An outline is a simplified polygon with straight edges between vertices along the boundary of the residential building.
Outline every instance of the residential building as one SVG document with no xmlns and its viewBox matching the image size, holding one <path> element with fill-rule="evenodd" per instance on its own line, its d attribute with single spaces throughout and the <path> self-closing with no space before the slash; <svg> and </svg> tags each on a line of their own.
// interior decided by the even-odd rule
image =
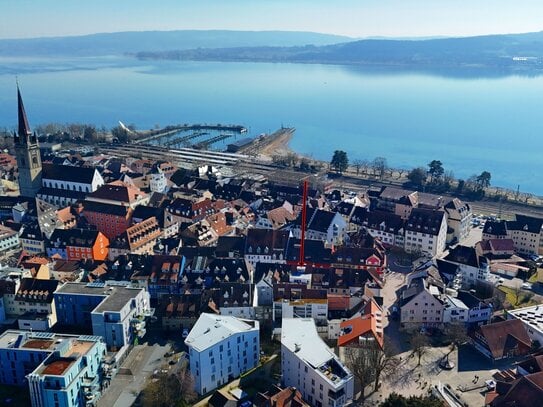
<svg viewBox="0 0 543 407">
<path fill-rule="evenodd" d="M 109 241 L 100 231 L 75 228 L 73 229 L 55 229 L 49 240 L 46 240 L 46 252 L 48 257 L 53 257 L 55 254 L 66 260 L 74 260 L 89 259 L 97 261 L 102 261 L 107 258 Z"/>
<path fill-rule="evenodd" d="M 121 181 L 116 181 L 102 185 L 93 192 L 87 195 L 85 199 L 89 202 L 94 202 L 112 205 L 125 206 L 129 207 L 133 209 L 140 205 L 146 205 L 149 201 L 149 196 L 133 185 L 127 184 Z"/>
<path fill-rule="evenodd" d="M 361 314 L 341 322 L 337 342 L 337 347 L 356 347 L 363 346 L 370 341 L 374 341 L 382 350 L 384 347 L 384 333 L 382 321 L 383 313 L 382 309 L 373 299 L 369 299 Z"/>
<path fill-rule="evenodd" d="M 287 230 L 252 229 L 247 230 L 247 236 L 245 250 L 245 260 L 254 267 L 258 262 L 267 263 L 286 263 L 285 254 L 289 239 L 291 233 Z"/>
<path fill-rule="evenodd" d="M 106 354 L 106 348 L 102 338 L 95 336 L 81 335 L 83 336 L 48 333 L 8 330 L 0 335 L 0 380 L 2 384 L 22 386 L 28 384 L 32 406 L 43 407 L 64 406 L 68 407 L 85 406 L 87 402 L 97 398 L 101 388 L 101 372 L 102 362 Z"/>
<path fill-rule="evenodd" d="M 503 239 L 508 238 L 513 240 L 515 249 L 518 253 L 528 255 L 543 255 L 543 219 L 534 217 L 516 214 L 514 221 L 486 221 L 483 231 L 483 240 L 494 239 Z"/>
<path fill-rule="evenodd" d="M 440 297 L 443 304 L 443 312 L 442 317 L 443 323 L 453 323 L 466 324 L 469 319 L 469 308 L 460 300 L 450 295 L 444 295 Z"/>
<path fill-rule="evenodd" d="M 520 356 L 529 354 L 532 348 L 532 342 L 525 325 L 520 319 L 513 319 L 480 326 L 476 330 L 472 335 L 472 343 L 475 348 L 485 356 L 494 361 L 512 357 Z"/>
<path fill-rule="evenodd" d="M 447 225 L 445 212 L 436 210 L 414 208 L 411 213 L 405 224 L 405 250 L 410 253 L 419 253 L 428 255 L 432 257 L 442 253 L 445 249 L 447 234 Z"/>
<path fill-rule="evenodd" d="M 19 239 L 21 246 L 22 250 L 26 251 L 27 253 L 32 254 L 45 253 L 45 238 L 38 224 L 37 223 L 34 223 L 23 226 Z"/>
<path fill-rule="evenodd" d="M 219 306 L 220 314 L 223 315 L 234 316 L 239 318 L 254 319 L 256 318 L 255 312 L 254 295 L 254 284 L 248 282 L 244 283 L 238 282 L 221 282 L 218 289 L 215 303 Z"/>
<path fill-rule="evenodd" d="M 347 223 L 339 213 L 326 211 L 321 209 L 307 208 L 307 220 L 306 225 L 305 238 L 311 240 L 321 240 L 329 244 L 339 244 L 343 243 L 347 229 Z M 301 213 L 295 222 L 291 226 L 292 235 L 299 240 L 301 237 Z"/>
<path fill-rule="evenodd" d="M 247 371 L 257 366 L 259 362 L 260 347 L 259 336 L 259 321 L 240 319 L 235 317 L 202 313 L 185 340 L 188 349 L 190 364 L 190 370 L 195 380 L 195 386 L 198 394 L 203 395 L 231 381 Z"/>
<path fill-rule="evenodd" d="M 443 208 L 447 217 L 447 224 L 449 231 L 447 238 L 447 242 L 460 242 L 467 238 L 469 234 L 472 217 L 471 208 L 469 204 L 463 202 L 457 198 L 452 198 Z"/>
<path fill-rule="evenodd" d="M 408 329 L 421 327 L 439 327 L 443 322 L 443 303 L 439 298 L 440 292 L 436 286 L 432 285 L 424 278 L 414 278 L 411 282 L 401 294 L 400 311 L 400 320 L 404 328 Z"/>
<path fill-rule="evenodd" d="M 354 390 L 354 376 L 324 342 L 318 334 L 314 321 L 310 318 L 284 318 L 281 339 L 281 362 L 282 384 L 289 387 L 296 387 L 301 392 L 303 399 L 313 406 L 319 407 L 328 406 L 336 407 L 346 405 L 352 401 Z"/>
<path fill-rule="evenodd" d="M 368 233 L 375 238 L 379 238 L 386 246 L 394 246 L 403 248 L 405 243 L 405 233 L 404 224 L 405 222 L 400 215 L 384 211 L 374 210 L 376 211 L 370 211 L 365 208 L 357 207 L 354 212 L 351 218 L 351 224 L 357 225 L 358 229 L 365 228 Z"/>
<path fill-rule="evenodd" d="M 153 248 L 157 242 L 162 233 L 155 217 L 151 217 L 127 228 L 125 232 L 111 241 L 109 247 L 109 259 L 114 260 L 121 255 L 130 253 L 135 254 L 153 254 Z"/>
<path fill-rule="evenodd" d="M 41 157 L 37 135 L 32 133 L 30 128 L 19 88 L 17 86 L 18 110 L 18 130 L 14 138 L 14 143 L 18 172 L 19 191 L 21 196 L 30 197 L 35 197 L 41 186 L 42 172 L 42 168 Z"/>
<path fill-rule="evenodd" d="M 149 181 L 149 187 L 152 192 L 157 192 L 162 193 L 166 190 L 167 186 L 167 180 L 166 175 L 160 168 L 160 167 L 155 164 L 151 169 L 146 175 Z"/>
<path fill-rule="evenodd" d="M 489 300 L 483 301 L 485 300 L 480 299 L 470 292 L 463 290 L 458 291 L 457 299 L 463 302 L 468 308 L 468 327 L 472 327 L 486 324 L 490 322 L 493 312 L 493 307 Z"/>
<path fill-rule="evenodd" d="M 128 206 L 123 206 L 114 204 L 91 201 L 83 201 L 83 216 L 91 226 L 92 225 L 109 239 L 113 239 L 125 232 L 132 222 L 132 214 L 133 210 Z"/>
<path fill-rule="evenodd" d="M 118 350 L 132 343 L 136 337 L 142 337 L 145 333 L 145 326 L 144 317 L 151 314 L 149 294 L 143 288 L 135 288 L 109 283 L 72 283 L 68 282 L 59 287 L 54 294 L 55 304 L 57 311 L 58 322 L 60 326 L 92 327 L 93 334 L 103 337 L 109 348 Z"/>
<path fill-rule="evenodd" d="M 258 393 L 253 402 L 255 407 L 311 407 L 303 399 L 300 391 L 294 387 L 288 387 L 283 389 L 275 384 L 270 390 L 262 393 Z"/>
<path fill-rule="evenodd" d="M 477 254 L 477 250 L 473 247 L 469 247 L 461 245 L 457 245 L 442 259 L 438 260 L 438 262 L 446 262 L 456 266 L 456 272 L 460 274 L 462 278 L 462 282 L 464 286 L 474 286 L 477 281 L 487 281 L 490 274 L 490 269 L 488 259 Z"/>
<path fill-rule="evenodd" d="M 18 315 L 18 321 L 19 329 L 33 330 L 38 331 L 46 331 L 53 327 L 57 321 L 56 311 L 53 295 L 58 285 L 58 281 L 48 279 L 48 280 L 33 278 L 23 278 L 16 293 L 14 302 L 16 309 L 15 314 Z"/>
<path fill-rule="evenodd" d="M 8 251 L 18 248 L 20 244 L 18 232 L 11 229 L 3 225 L 0 225 L 0 255 L 4 254 Z"/>
<path fill-rule="evenodd" d="M 306 284 L 288 283 L 275 283 L 274 288 L 273 315 L 273 320 L 279 327 L 285 318 L 313 318 L 318 325 L 325 326 L 328 318 L 328 304 L 327 291 L 323 289 L 309 289 Z"/>
</svg>

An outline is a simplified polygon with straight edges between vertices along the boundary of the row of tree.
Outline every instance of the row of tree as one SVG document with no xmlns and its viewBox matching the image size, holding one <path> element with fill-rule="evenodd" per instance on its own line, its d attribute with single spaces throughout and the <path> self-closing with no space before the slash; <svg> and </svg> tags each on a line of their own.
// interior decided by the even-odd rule
<svg viewBox="0 0 543 407">
<path fill-rule="evenodd" d="M 454 174 L 450 171 L 445 170 L 441 161 L 437 160 L 433 160 L 428 164 L 428 168 L 421 167 L 417 167 L 413 169 L 408 173 L 407 177 L 411 186 L 422 189 L 435 192 L 453 192 L 458 195 L 464 195 L 476 199 L 480 199 L 485 196 L 485 189 L 490 186 L 491 178 L 490 172 L 484 170 L 481 174 L 472 176 L 466 180 L 459 179 L 454 187 L 455 179 Z"/>
</svg>

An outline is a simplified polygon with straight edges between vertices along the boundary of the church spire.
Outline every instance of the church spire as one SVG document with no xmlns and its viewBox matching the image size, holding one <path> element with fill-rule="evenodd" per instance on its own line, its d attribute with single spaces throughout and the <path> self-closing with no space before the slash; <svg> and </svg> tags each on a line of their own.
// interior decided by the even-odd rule
<svg viewBox="0 0 543 407">
<path fill-rule="evenodd" d="M 26 113 L 24 107 L 23 102 L 18 83 L 17 84 L 18 108 L 18 136 L 21 141 L 28 140 L 28 138 L 31 134 L 31 132 Z"/>
</svg>

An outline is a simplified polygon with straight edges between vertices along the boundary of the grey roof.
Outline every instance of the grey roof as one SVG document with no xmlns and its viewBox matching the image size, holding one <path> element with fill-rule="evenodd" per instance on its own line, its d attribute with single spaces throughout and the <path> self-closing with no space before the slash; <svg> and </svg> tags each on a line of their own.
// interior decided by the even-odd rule
<svg viewBox="0 0 543 407">
<path fill-rule="evenodd" d="M 200 352 L 210 347 L 235 334 L 258 330 L 258 322 L 254 321 L 240 319 L 230 316 L 218 315 L 202 313 L 196 322 L 185 341 L 188 346 Z"/>
<path fill-rule="evenodd" d="M 71 166 L 57 165 L 44 163 L 42 169 L 43 167 L 42 179 L 56 180 L 61 181 L 78 183 L 91 184 L 97 170 L 93 168 Z"/>
</svg>

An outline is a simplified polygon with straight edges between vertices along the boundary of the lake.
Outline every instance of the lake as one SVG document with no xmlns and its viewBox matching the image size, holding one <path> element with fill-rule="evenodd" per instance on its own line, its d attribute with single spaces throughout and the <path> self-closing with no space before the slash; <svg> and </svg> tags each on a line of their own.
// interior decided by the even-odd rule
<svg viewBox="0 0 543 407">
<path fill-rule="evenodd" d="M 420 72 L 319 65 L 201 62 L 141 61 L 117 57 L 46 60 L 32 59 L 0 59 L 0 126 L 15 127 L 16 121 L 15 75 L 18 75 L 31 125 L 49 122 L 80 122 L 113 127 L 120 120 L 141 129 L 179 123 L 232 123 L 246 125 L 251 135 L 274 131 L 282 125 L 295 127 L 297 131 L 290 144 L 295 151 L 328 161 L 336 149 L 346 150 L 350 160 L 386 157 L 390 166 L 406 168 L 424 165 L 437 158 L 460 179 L 486 170 L 492 173 L 492 184 L 543 195 L 543 185 L 539 163 L 543 149 L 543 76 L 502 75 L 498 72 Z"/>
</svg>

